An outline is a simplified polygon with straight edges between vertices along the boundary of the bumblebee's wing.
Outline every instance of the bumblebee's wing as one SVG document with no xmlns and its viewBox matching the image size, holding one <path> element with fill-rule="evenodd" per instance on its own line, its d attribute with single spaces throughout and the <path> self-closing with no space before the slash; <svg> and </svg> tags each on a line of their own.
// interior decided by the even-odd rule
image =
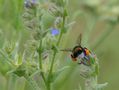
<svg viewBox="0 0 119 90">
<path fill-rule="evenodd" d="M 82 36 L 81 32 L 77 39 L 76 44 L 79 44 L 77 45 L 81 46 Z"/>
</svg>

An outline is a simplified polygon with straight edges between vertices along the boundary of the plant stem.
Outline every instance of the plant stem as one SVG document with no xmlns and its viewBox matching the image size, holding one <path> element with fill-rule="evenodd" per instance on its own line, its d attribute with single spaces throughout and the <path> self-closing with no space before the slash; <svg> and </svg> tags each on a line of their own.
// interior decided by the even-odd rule
<svg viewBox="0 0 119 90">
<path fill-rule="evenodd" d="M 32 89 L 33 87 L 33 90 L 40 90 L 40 89 L 37 84 L 33 79 L 28 76 L 25 76 L 25 78 L 28 82 L 30 85 Z"/>
<path fill-rule="evenodd" d="M 43 79 L 45 84 L 46 84 L 46 79 L 42 70 L 43 69 L 42 66 L 42 39 L 40 40 L 39 53 L 39 67 L 41 71 L 41 75 Z"/>
<path fill-rule="evenodd" d="M 51 90 L 51 79 L 49 78 L 51 78 L 54 65 L 54 63 L 57 52 L 58 51 L 54 50 L 53 55 L 53 57 L 51 63 L 50 70 L 48 75 L 48 79 L 47 86 L 48 86 L 47 90 Z M 63 33 L 63 31 L 65 27 L 65 16 L 63 16 L 63 19 L 61 31 L 57 42 L 56 44 L 58 47 L 61 40 Z"/>
<path fill-rule="evenodd" d="M 51 85 L 49 84 L 51 83 L 50 79 L 52 75 L 53 68 L 55 59 L 57 52 L 58 51 L 54 50 L 53 55 L 53 57 L 51 63 L 50 70 L 48 76 L 48 83 L 47 81 L 48 88 L 46 89 L 50 90 L 51 86 L 50 88 Z M 62 36 L 62 32 L 61 31 L 57 44 L 55 45 L 59 46 L 59 42 L 60 42 Z"/>
<path fill-rule="evenodd" d="M 57 53 L 57 52 L 58 51 L 54 50 L 53 56 L 50 69 L 49 75 L 50 74 L 52 73 L 52 71 L 54 64 L 55 57 Z M 59 44 L 61 40 L 61 38 L 63 34 L 63 31 L 62 33 L 64 26 L 64 18 L 63 20 L 63 24 L 61 32 L 58 40 L 56 45 L 59 46 Z"/>
<path fill-rule="evenodd" d="M 48 76 L 47 89 L 50 90 L 51 87 L 50 86 L 51 80 L 50 79 L 52 75 L 52 72 L 54 64 L 55 58 L 57 53 L 58 52 L 54 51 L 52 60 L 49 73 Z"/>
</svg>

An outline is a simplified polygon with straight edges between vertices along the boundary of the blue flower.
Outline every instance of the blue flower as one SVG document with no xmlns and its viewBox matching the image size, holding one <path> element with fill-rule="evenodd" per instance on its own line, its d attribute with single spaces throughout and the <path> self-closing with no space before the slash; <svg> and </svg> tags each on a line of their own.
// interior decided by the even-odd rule
<svg viewBox="0 0 119 90">
<path fill-rule="evenodd" d="M 38 3 L 37 2 L 37 0 L 32 0 L 31 2 L 34 4 Z"/>
<path fill-rule="evenodd" d="M 24 4 L 26 8 L 31 8 L 37 4 L 37 0 L 25 0 Z"/>
<path fill-rule="evenodd" d="M 54 28 L 52 28 L 51 31 L 52 36 L 58 35 L 60 33 L 58 29 Z"/>
</svg>

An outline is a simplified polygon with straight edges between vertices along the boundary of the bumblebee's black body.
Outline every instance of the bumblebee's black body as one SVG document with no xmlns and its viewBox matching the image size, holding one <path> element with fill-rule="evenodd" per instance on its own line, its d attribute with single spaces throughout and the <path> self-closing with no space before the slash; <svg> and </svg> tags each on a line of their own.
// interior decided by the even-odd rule
<svg viewBox="0 0 119 90">
<path fill-rule="evenodd" d="M 90 56 L 89 55 L 91 54 L 89 50 L 88 49 L 84 47 L 84 48 L 81 46 L 75 46 L 72 51 L 71 57 L 73 61 L 77 61 L 78 56 L 81 60 L 82 61 L 78 64 L 90 65 Z"/>
<path fill-rule="evenodd" d="M 81 46 L 75 46 L 72 51 L 72 56 L 73 58 L 77 58 L 84 50 Z M 79 50 L 78 51 L 78 49 L 79 49 Z"/>
<path fill-rule="evenodd" d="M 72 52 L 71 57 L 73 61 L 77 61 L 77 58 L 80 58 L 81 60 L 79 64 L 89 65 L 87 66 L 91 65 L 91 59 L 93 56 L 93 54 L 86 48 L 81 46 L 81 35 L 80 33 L 79 40 L 80 40 L 77 46 L 74 47 L 72 51 L 72 49 L 65 49 L 60 51 L 67 51 Z"/>
</svg>

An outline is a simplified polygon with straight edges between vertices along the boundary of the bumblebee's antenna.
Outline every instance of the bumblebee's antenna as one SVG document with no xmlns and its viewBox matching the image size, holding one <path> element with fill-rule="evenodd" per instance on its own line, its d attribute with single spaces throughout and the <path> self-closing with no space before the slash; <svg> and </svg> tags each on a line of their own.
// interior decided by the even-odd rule
<svg viewBox="0 0 119 90">
<path fill-rule="evenodd" d="M 72 52 L 72 49 L 61 49 L 60 51 Z"/>
</svg>

